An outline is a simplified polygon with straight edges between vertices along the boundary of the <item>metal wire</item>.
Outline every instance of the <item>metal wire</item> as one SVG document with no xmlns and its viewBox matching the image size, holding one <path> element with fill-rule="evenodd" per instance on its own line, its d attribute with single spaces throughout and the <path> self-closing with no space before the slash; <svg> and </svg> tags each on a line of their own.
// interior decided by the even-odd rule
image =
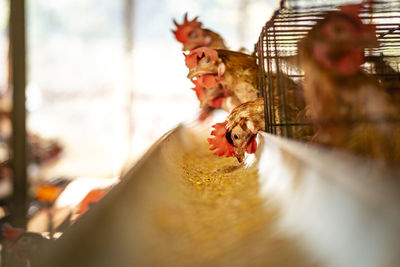
<svg viewBox="0 0 400 267">
<path fill-rule="evenodd" d="M 360 2 L 356 1 L 332 0 L 328 1 L 282 0 L 280 7 L 262 29 L 257 45 L 256 52 L 259 64 L 259 85 L 264 95 L 266 132 L 288 137 L 292 137 L 298 128 L 309 126 L 313 123 L 304 121 L 293 121 L 288 108 L 288 99 L 292 96 L 288 95 L 288 87 L 293 86 L 289 81 L 297 81 L 297 92 L 302 93 L 301 83 L 303 76 L 301 70 L 290 66 L 289 61 L 296 60 L 298 42 L 306 35 L 311 28 L 329 12 L 337 10 L 344 4 Z M 366 23 L 375 24 L 379 47 L 365 50 L 366 62 L 364 66 L 373 75 L 378 75 L 387 79 L 400 82 L 399 70 L 400 64 L 400 0 L 390 0 L 386 1 L 367 1 L 360 13 L 360 18 Z M 376 68 L 371 67 L 378 62 L 383 60 L 392 70 L 382 70 L 378 74 Z"/>
</svg>

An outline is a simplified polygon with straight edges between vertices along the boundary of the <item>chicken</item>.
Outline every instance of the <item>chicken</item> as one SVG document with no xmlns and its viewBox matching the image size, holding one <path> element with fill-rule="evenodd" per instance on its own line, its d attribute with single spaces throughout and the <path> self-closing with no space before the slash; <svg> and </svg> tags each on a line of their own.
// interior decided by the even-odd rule
<svg viewBox="0 0 400 267">
<path fill-rule="evenodd" d="M 228 116 L 226 121 L 213 125 L 214 129 L 211 134 L 215 138 L 209 138 L 210 150 L 216 150 L 214 154 L 219 156 L 236 157 L 240 163 L 242 162 L 246 152 L 250 154 L 255 152 L 257 148 L 256 136 L 259 131 L 266 131 L 265 123 L 264 98 L 257 98 L 254 100 L 246 102 L 234 108 Z M 312 129 L 308 126 L 302 124 L 305 120 L 304 115 L 305 111 L 298 106 L 299 103 L 297 98 L 289 97 L 285 108 L 280 108 L 278 103 L 273 104 L 277 110 L 286 110 L 286 117 L 281 117 L 288 119 L 283 125 L 276 125 L 277 129 L 275 132 L 280 135 L 286 134 L 286 136 L 302 140 L 308 140 L 312 133 Z M 287 95 L 291 96 L 294 91 L 289 91 Z M 268 102 L 269 97 L 267 95 L 267 105 L 271 105 Z M 274 102 L 278 101 L 278 98 L 274 98 Z"/>
<path fill-rule="evenodd" d="M 210 145 L 211 145 L 210 150 L 216 150 L 214 154 L 220 156 L 232 157 L 235 156 L 239 162 L 242 162 L 244 158 L 245 152 L 250 153 L 254 153 L 257 148 L 257 143 L 255 138 L 259 130 L 260 131 L 265 131 L 264 102 L 264 98 L 256 98 L 256 99 L 242 104 L 238 106 L 232 111 L 224 122 L 213 125 L 214 129 L 211 134 L 215 137 L 207 139 Z"/>
<path fill-rule="evenodd" d="M 301 64 L 304 74 L 304 95 L 307 106 L 307 115 L 316 126 L 317 131 L 313 138 L 315 142 L 338 148 L 346 149 L 355 153 L 380 159 L 398 162 L 400 155 L 399 126 L 389 122 L 396 118 L 396 107 L 390 100 L 383 87 L 371 76 L 362 71 L 361 66 L 364 62 L 364 48 L 373 47 L 377 45 L 374 25 L 364 25 L 358 16 L 362 4 L 343 6 L 340 11 L 328 13 L 325 18 L 317 23 L 304 39 L 299 42 L 298 47 Z"/>
<path fill-rule="evenodd" d="M 192 50 L 189 54 L 185 56 L 186 65 L 189 69 L 188 78 L 201 80 L 203 75 L 211 75 L 215 77 L 215 81 L 220 85 L 219 87 L 222 91 L 226 90 L 225 94 L 232 104 L 226 104 L 226 110 L 230 111 L 239 104 L 255 99 L 261 94 L 258 88 L 257 89 L 258 68 L 254 57 L 238 52 L 226 50 L 216 50 L 206 47 L 202 47 Z"/>
<path fill-rule="evenodd" d="M 172 31 L 174 34 L 177 40 L 183 44 L 183 51 L 188 51 L 192 50 L 196 48 L 206 46 L 215 49 L 225 49 L 227 48 L 222 37 L 218 34 L 208 29 L 201 28 L 202 23 L 196 20 L 199 17 L 195 17 L 193 20 L 189 21 L 187 17 L 187 13 L 185 13 L 184 18 L 183 24 L 178 24 L 175 19 L 173 21 L 177 29 Z"/>
</svg>

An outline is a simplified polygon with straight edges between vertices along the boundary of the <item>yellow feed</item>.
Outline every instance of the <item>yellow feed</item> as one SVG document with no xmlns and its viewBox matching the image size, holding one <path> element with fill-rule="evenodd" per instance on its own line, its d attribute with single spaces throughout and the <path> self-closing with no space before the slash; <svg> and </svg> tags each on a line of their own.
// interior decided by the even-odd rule
<svg viewBox="0 0 400 267">
<path fill-rule="evenodd" d="M 278 212 L 260 196 L 258 176 L 256 167 L 247 168 L 239 164 L 235 158 L 216 157 L 208 149 L 208 145 L 206 141 L 197 145 L 190 151 L 183 152 L 177 160 L 177 173 L 180 177 L 176 185 L 180 194 L 178 203 L 167 203 L 156 212 L 154 219 L 160 242 L 164 242 L 166 250 L 161 263 L 156 259 L 153 263 L 174 266 L 314 266 L 307 262 L 294 241 L 277 233 L 274 227 Z"/>
</svg>

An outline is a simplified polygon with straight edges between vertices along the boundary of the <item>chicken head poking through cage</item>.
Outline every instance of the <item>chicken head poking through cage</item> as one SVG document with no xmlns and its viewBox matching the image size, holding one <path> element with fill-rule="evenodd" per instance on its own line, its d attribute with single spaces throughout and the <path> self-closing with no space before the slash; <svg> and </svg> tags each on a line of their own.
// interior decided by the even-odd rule
<svg viewBox="0 0 400 267">
<path fill-rule="evenodd" d="M 299 55 L 302 62 L 309 60 L 319 62 L 314 67 L 322 68 L 327 74 L 338 77 L 335 79 L 352 75 L 359 71 L 361 65 L 365 63 L 365 59 L 364 52 L 365 48 L 376 47 L 377 42 L 374 24 L 363 24 L 358 15 L 359 11 L 363 6 L 360 4 L 343 6 L 340 11 L 334 11 L 329 13 L 310 30 L 305 38 L 300 41 L 298 48 Z"/>
<path fill-rule="evenodd" d="M 196 85 L 196 91 L 202 92 L 203 99 L 199 98 L 200 102 L 205 102 L 209 106 L 216 107 L 215 104 L 219 105 L 217 107 L 229 112 L 238 105 L 257 98 L 260 94 L 257 84 L 257 69 L 256 59 L 252 56 L 239 52 L 219 49 L 217 50 L 206 47 L 202 47 L 192 50 L 189 54 L 185 56 L 186 65 L 189 69 L 188 78 L 192 80 Z M 212 102 L 217 99 L 217 103 Z"/>
<path fill-rule="evenodd" d="M 242 163 L 246 152 L 247 153 L 251 154 L 256 152 L 257 146 L 256 136 L 259 131 L 265 131 L 265 124 L 263 98 L 258 98 L 252 101 L 249 101 L 238 106 L 232 111 L 224 122 L 213 125 L 215 129 L 211 134 L 213 137 L 208 139 L 209 144 L 211 145 L 210 149 L 215 151 L 214 155 L 230 157 L 236 157 L 240 163 Z"/>
</svg>

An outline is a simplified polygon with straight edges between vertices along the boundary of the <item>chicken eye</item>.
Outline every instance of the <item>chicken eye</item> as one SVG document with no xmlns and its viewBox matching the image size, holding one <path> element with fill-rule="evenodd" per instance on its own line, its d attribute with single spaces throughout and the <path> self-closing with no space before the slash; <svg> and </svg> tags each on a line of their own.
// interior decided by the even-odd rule
<svg viewBox="0 0 400 267">
<path fill-rule="evenodd" d="M 190 35 L 191 38 L 196 39 L 199 37 L 199 34 L 195 32 L 191 32 Z"/>
<path fill-rule="evenodd" d="M 239 135 L 236 134 L 233 136 L 235 140 L 238 140 L 239 139 Z"/>
<path fill-rule="evenodd" d="M 209 63 L 210 61 L 210 59 L 208 57 L 205 61 L 205 63 Z"/>
<path fill-rule="evenodd" d="M 345 34 L 345 30 L 343 26 L 339 25 L 336 25 L 334 28 L 335 35 L 336 34 L 339 36 L 341 36 Z"/>
</svg>

